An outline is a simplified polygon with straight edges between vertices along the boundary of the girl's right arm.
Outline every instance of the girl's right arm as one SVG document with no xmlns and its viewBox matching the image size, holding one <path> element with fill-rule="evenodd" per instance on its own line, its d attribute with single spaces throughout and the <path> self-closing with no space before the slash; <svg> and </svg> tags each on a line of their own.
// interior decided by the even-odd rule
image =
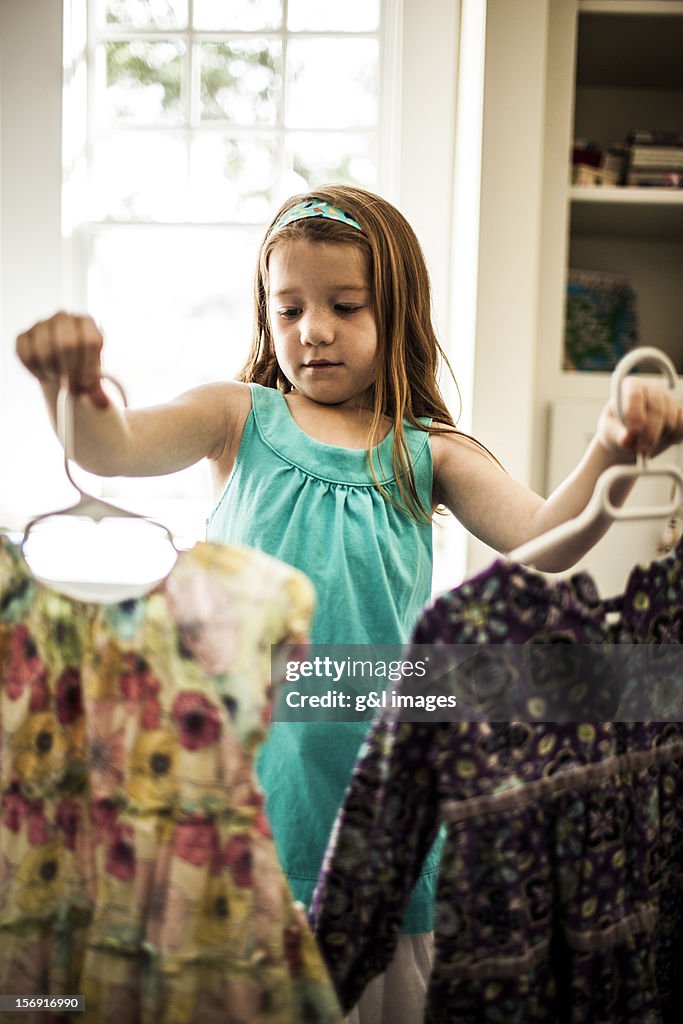
<svg viewBox="0 0 683 1024">
<path fill-rule="evenodd" d="M 227 477 L 238 448 L 243 425 L 252 404 L 248 385 L 233 381 L 203 385 L 185 393 L 168 404 L 142 409 L 120 409 L 110 402 L 102 387 L 101 352 L 104 338 L 91 317 L 60 313 L 36 324 L 17 338 L 17 356 L 40 382 L 54 423 L 56 416 L 56 401 L 61 379 L 66 379 L 74 396 L 76 459 L 83 468 L 100 475 L 144 476 L 171 473 L 189 466 L 205 457 L 214 461 L 221 477 Z"/>
</svg>

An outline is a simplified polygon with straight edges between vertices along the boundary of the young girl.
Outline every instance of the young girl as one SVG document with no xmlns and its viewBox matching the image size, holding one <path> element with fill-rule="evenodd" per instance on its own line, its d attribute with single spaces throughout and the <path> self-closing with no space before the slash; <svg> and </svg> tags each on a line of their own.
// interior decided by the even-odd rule
<svg viewBox="0 0 683 1024">
<path fill-rule="evenodd" d="M 403 216 L 381 197 L 347 186 L 329 186 L 285 203 L 268 228 L 260 252 L 255 288 L 255 328 L 251 353 L 239 380 L 197 387 L 165 406 L 123 411 L 110 404 L 100 384 L 102 335 L 90 317 L 59 313 L 20 335 L 17 355 L 41 382 L 53 416 L 59 376 L 66 376 L 77 398 L 77 458 L 85 468 L 103 475 L 149 475 L 173 472 L 206 457 L 211 461 L 217 502 L 208 522 L 208 539 L 257 547 L 303 570 L 316 586 L 318 602 L 312 640 L 327 644 L 402 643 L 431 592 L 431 512 L 443 504 L 476 536 L 503 553 L 579 513 L 587 503 L 599 474 L 613 462 L 633 460 L 634 452 L 653 455 L 683 437 L 683 417 L 675 398 L 661 387 L 630 378 L 625 389 L 625 426 L 608 405 L 584 459 L 566 482 L 546 500 L 514 481 L 480 444 L 457 430 L 440 394 L 436 376 L 442 354 L 432 326 L 428 275 L 419 243 Z M 259 771 L 278 848 L 295 897 L 308 904 L 335 815 L 367 727 L 364 723 L 276 723 L 261 754 Z M 405 934 L 375 1005 L 362 1020 L 418 1021 L 428 959 L 436 849 L 414 891 Z M 599 523 L 554 552 L 540 568 L 555 571 L 572 565 L 604 532 L 607 523 Z M 612 499 L 626 498 L 626 487 Z"/>
</svg>

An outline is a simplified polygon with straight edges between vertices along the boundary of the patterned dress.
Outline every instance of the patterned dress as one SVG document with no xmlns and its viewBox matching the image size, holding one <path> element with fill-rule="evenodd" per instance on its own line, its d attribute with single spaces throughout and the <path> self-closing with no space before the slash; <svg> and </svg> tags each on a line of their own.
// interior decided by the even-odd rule
<svg viewBox="0 0 683 1024">
<path fill-rule="evenodd" d="M 36 583 L 16 546 L 0 537 L 0 994 L 84 994 L 86 1012 L 72 1014 L 75 1021 L 295 1024 L 341 1021 L 337 1001 L 313 938 L 292 900 L 278 861 L 253 769 L 253 758 L 267 732 L 272 644 L 306 636 L 314 602 L 307 578 L 269 556 L 241 548 L 201 544 L 181 554 L 167 581 L 150 595 L 118 604 L 82 604 Z M 3 1020 L 29 1021 L 30 1013 L 3 1014 Z M 50 1016 L 39 1012 L 34 1019 L 44 1024 Z"/>
<path fill-rule="evenodd" d="M 313 903 L 313 923 L 344 1007 L 352 1006 L 368 981 L 389 961 L 411 883 L 441 822 L 447 829 L 437 889 L 436 952 L 424 1020 L 437 1024 L 680 1024 L 683 1004 L 683 723 L 683 692 L 679 646 L 683 638 L 683 568 L 680 549 L 664 560 L 633 571 L 622 598 L 602 602 L 587 574 L 552 584 L 529 570 L 501 561 L 428 607 L 415 632 L 413 651 L 447 654 L 447 645 L 478 644 L 478 655 L 489 659 L 498 651 L 494 674 L 463 672 L 453 672 L 454 692 L 469 705 L 470 720 L 438 721 L 434 715 L 408 722 L 403 711 L 388 709 L 375 724 L 335 827 Z M 618 661 L 600 674 L 580 657 L 590 650 L 614 653 Z M 635 720 L 644 705 L 652 721 Z"/>
</svg>

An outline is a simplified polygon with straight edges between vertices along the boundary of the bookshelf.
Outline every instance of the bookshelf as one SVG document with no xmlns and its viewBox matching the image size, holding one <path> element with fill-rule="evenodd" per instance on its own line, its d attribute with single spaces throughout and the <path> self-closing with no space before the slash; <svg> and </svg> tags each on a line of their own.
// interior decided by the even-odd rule
<svg viewBox="0 0 683 1024">
<path fill-rule="evenodd" d="M 573 267 L 629 276 L 638 294 L 641 341 L 673 354 L 683 380 L 683 193 L 663 189 L 577 188 L 569 184 L 572 141 L 579 135 L 606 144 L 624 140 L 632 128 L 683 127 L 683 0 L 487 0 L 482 115 L 481 173 L 477 180 L 478 221 L 475 300 L 471 326 L 458 324 L 450 354 L 472 416 L 467 426 L 499 455 L 511 473 L 545 494 L 556 480 L 551 419 L 559 403 L 569 403 L 571 412 L 563 422 L 580 424 L 585 409 L 592 425 L 609 394 L 609 373 L 563 370 L 567 273 Z M 492 553 L 469 545 L 468 571 L 484 566 Z M 653 550 L 649 543 L 633 556 L 647 558 Z M 574 468 L 563 460 L 565 473 Z"/>
<path fill-rule="evenodd" d="M 683 130 L 683 4 L 677 0 L 579 0 L 576 11 L 572 138 L 592 139 L 603 147 L 624 141 L 632 129 Z M 672 358 L 680 374 L 683 370 L 683 189 L 620 187 L 601 188 L 569 186 L 567 191 L 568 211 L 568 267 L 627 274 L 637 290 L 641 342 L 663 348 Z"/>
<path fill-rule="evenodd" d="M 624 141 L 631 129 L 683 129 L 683 0 L 548 0 L 544 154 L 540 261 L 536 390 L 538 427 L 545 407 L 559 399 L 604 394 L 604 374 L 563 370 L 566 288 L 568 269 L 587 270 L 626 275 L 637 291 L 640 343 L 656 346 L 667 352 L 683 377 L 683 189 L 570 185 L 569 155 L 575 138 L 589 139 L 604 147 Z M 534 458 L 538 467 L 545 459 L 537 448 Z"/>
<path fill-rule="evenodd" d="M 683 399 L 683 189 L 572 185 L 569 164 L 573 139 L 591 140 L 603 147 L 622 142 L 633 129 L 683 130 L 683 0 L 548 0 L 542 181 L 532 459 L 533 479 L 547 493 L 572 466 L 578 451 L 567 452 L 573 426 L 594 421 L 609 392 L 610 373 L 563 370 L 567 274 L 570 269 L 626 275 L 637 293 L 640 344 L 660 347 L 671 357 L 679 373 L 678 395 Z M 615 586 L 613 573 L 623 560 L 625 534 L 615 529 L 589 555 L 584 564 L 609 591 Z M 655 523 L 628 536 L 629 564 L 656 556 L 656 538 L 662 524 Z"/>
</svg>

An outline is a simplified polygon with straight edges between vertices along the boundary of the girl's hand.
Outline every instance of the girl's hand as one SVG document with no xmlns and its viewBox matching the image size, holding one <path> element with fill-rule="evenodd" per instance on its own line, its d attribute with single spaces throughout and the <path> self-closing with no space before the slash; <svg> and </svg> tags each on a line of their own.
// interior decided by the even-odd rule
<svg viewBox="0 0 683 1024">
<path fill-rule="evenodd" d="M 100 358 L 103 342 L 102 334 L 91 317 L 59 312 L 44 321 L 40 321 L 18 336 L 16 344 L 17 355 L 26 368 L 43 384 L 67 379 L 71 393 L 88 395 L 96 408 L 105 409 L 110 403 L 101 383 L 102 370 Z"/>
<path fill-rule="evenodd" d="M 611 401 L 604 409 L 598 425 L 597 438 L 608 451 L 622 454 L 629 452 L 649 457 L 658 455 L 671 445 L 683 441 L 683 408 L 674 392 L 657 383 L 647 382 L 629 376 L 622 383 L 622 401 L 624 424 L 620 420 L 616 410 Z"/>
</svg>

